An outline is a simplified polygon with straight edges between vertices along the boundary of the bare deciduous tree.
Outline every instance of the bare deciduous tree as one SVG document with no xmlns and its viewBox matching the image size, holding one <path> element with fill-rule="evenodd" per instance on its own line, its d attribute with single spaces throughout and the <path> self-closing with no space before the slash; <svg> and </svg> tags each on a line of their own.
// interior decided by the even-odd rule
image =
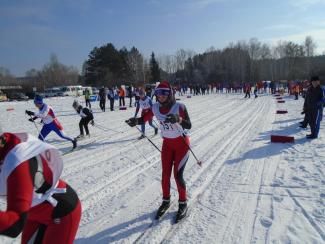
<svg viewBox="0 0 325 244">
<path fill-rule="evenodd" d="M 17 85 L 17 80 L 12 74 L 11 76 L 10 70 L 4 67 L 0 67 L 0 85 Z"/>
<path fill-rule="evenodd" d="M 67 66 L 60 63 L 59 62 L 57 56 L 54 54 L 52 54 L 49 63 L 45 64 L 39 74 L 40 78 L 41 79 L 43 83 L 43 87 L 50 87 L 64 85 L 70 85 L 77 84 L 78 80 L 79 73 L 78 69 L 72 66 Z"/>
<path fill-rule="evenodd" d="M 142 81 L 143 79 L 144 61 L 144 59 L 141 53 L 134 47 L 132 48 L 131 49 L 129 53 L 128 51 L 127 59 L 127 63 L 130 69 L 133 81 Z"/>
</svg>

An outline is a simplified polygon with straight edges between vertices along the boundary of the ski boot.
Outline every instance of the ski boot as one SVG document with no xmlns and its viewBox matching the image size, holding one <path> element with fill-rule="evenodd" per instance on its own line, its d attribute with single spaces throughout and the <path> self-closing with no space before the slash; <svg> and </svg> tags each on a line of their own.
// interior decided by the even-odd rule
<svg viewBox="0 0 325 244">
<path fill-rule="evenodd" d="M 315 139 L 318 137 L 312 134 L 309 134 L 305 136 L 307 137 L 305 138 L 310 139 Z"/>
<path fill-rule="evenodd" d="M 163 201 L 160 207 L 159 207 L 155 217 L 156 220 L 158 220 L 163 216 L 170 206 L 170 199 L 163 199 Z"/>
<path fill-rule="evenodd" d="M 138 136 L 138 140 L 140 140 L 146 137 L 145 136 L 145 135 L 142 134 L 139 138 Z"/>
<path fill-rule="evenodd" d="M 75 138 L 72 142 L 73 144 L 73 148 L 74 150 L 77 146 L 77 140 Z"/>
<path fill-rule="evenodd" d="M 79 135 L 74 139 L 79 140 L 80 140 L 84 138 L 84 134 L 81 134 Z"/>
<path fill-rule="evenodd" d="M 187 206 L 187 202 L 186 201 L 184 202 L 179 202 L 179 208 L 177 214 L 176 213 L 175 223 L 177 223 L 182 220 L 182 219 L 186 217 L 187 212 L 188 208 Z"/>
<path fill-rule="evenodd" d="M 155 131 L 154 135 L 157 135 L 158 133 L 158 128 L 155 128 L 154 131 Z"/>
</svg>

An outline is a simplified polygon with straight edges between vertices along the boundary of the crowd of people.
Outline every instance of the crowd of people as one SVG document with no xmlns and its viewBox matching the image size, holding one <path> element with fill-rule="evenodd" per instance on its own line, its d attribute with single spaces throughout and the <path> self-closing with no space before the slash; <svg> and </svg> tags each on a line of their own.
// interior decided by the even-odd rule
<svg viewBox="0 0 325 244">
<path fill-rule="evenodd" d="M 276 90 L 287 89 L 284 85 L 278 82 L 272 82 L 262 81 L 254 84 L 248 83 L 241 83 L 237 82 L 229 83 L 197 84 L 174 84 L 172 87 L 173 91 L 179 96 L 190 95 L 194 96 L 199 95 L 222 93 L 244 93 L 246 98 L 250 98 L 250 94 L 253 93 L 255 98 L 258 98 L 257 94 L 270 93 L 274 94 Z M 97 99 L 99 102 L 100 109 L 104 112 L 106 111 L 106 101 L 109 100 L 109 106 L 111 111 L 114 111 L 115 106 L 124 107 L 127 105 L 125 98 L 129 98 L 128 107 L 138 106 L 136 105 L 140 98 L 139 93 L 143 88 L 146 95 L 152 99 L 155 91 L 155 85 L 151 84 L 144 87 L 136 87 L 131 85 L 125 86 L 104 88 L 104 86 L 99 89 L 99 93 Z M 85 90 L 85 99 L 86 107 L 91 109 L 90 94 L 88 89 Z M 300 89 L 302 87 L 300 83 L 299 85 Z"/>
</svg>

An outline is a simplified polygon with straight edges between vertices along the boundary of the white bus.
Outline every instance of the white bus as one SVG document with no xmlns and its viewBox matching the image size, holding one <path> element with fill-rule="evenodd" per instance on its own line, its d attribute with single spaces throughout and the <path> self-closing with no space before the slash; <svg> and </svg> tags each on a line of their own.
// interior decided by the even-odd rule
<svg viewBox="0 0 325 244">
<path fill-rule="evenodd" d="M 60 88 L 64 95 L 65 96 L 82 96 L 83 94 L 83 87 L 80 85 L 72 85 L 70 86 L 61 86 Z"/>
</svg>

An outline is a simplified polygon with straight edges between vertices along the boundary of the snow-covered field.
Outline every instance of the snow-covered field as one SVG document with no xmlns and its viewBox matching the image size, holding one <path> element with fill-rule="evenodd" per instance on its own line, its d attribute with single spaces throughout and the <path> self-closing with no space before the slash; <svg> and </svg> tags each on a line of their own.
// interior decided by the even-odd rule
<svg viewBox="0 0 325 244">
<path fill-rule="evenodd" d="M 99 127 L 90 127 L 91 141 L 95 141 L 79 150 L 63 156 L 65 164 L 63 178 L 77 191 L 82 203 L 83 211 L 82 218 L 75 243 L 248 243 L 325 243 L 325 140 L 324 121 L 322 121 L 319 140 L 306 140 L 305 135 L 310 133 L 309 129 L 300 129 L 297 124 L 303 118 L 300 114 L 303 98 L 296 101 L 291 97 L 284 96 L 286 103 L 278 104 L 272 95 L 262 95 L 256 99 L 244 99 L 242 94 L 211 94 L 206 96 L 180 97 L 187 107 L 193 124 L 190 133 L 192 150 L 204 164 L 200 169 L 192 155 L 184 172 L 187 185 L 189 200 L 189 216 L 181 223 L 173 226 L 172 221 L 178 206 L 178 197 L 175 183 L 172 178 L 172 205 L 169 211 L 160 222 L 151 226 L 154 214 L 161 202 L 161 193 L 160 182 L 161 176 L 160 153 L 145 139 L 138 141 L 139 131 L 124 124 L 124 120 L 134 115 L 134 107 L 125 111 L 101 112 L 97 103 L 93 103 L 95 122 Z M 25 131 L 37 135 L 36 129 L 24 114 L 25 109 L 35 109 L 33 102 L 20 102 L 0 103 L 1 123 L 4 131 L 16 132 Z M 75 136 L 79 134 L 78 124 L 79 120 L 72 107 L 73 98 L 54 98 L 45 101 L 54 108 L 59 119 L 68 135 Z M 295 143 L 279 144 L 270 143 L 270 134 L 295 135 Z M 69 150 L 70 144 L 51 133 L 47 141 L 56 146 L 63 152 Z M 147 127 L 147 134 L 160 148 L 162 140 L 159 136 L 153 137 L 154 132 L 151 127 Z M 14 240 L 0 236 L 0 243 L 19 243 L 19 238 Z M 287 109 L 289 114 L 275 114 L 277 109 Z M 8 107 L 15 109 L 7 112 Z M 0 209 L 5 209 L 3 202 Z"/>
</svg>

